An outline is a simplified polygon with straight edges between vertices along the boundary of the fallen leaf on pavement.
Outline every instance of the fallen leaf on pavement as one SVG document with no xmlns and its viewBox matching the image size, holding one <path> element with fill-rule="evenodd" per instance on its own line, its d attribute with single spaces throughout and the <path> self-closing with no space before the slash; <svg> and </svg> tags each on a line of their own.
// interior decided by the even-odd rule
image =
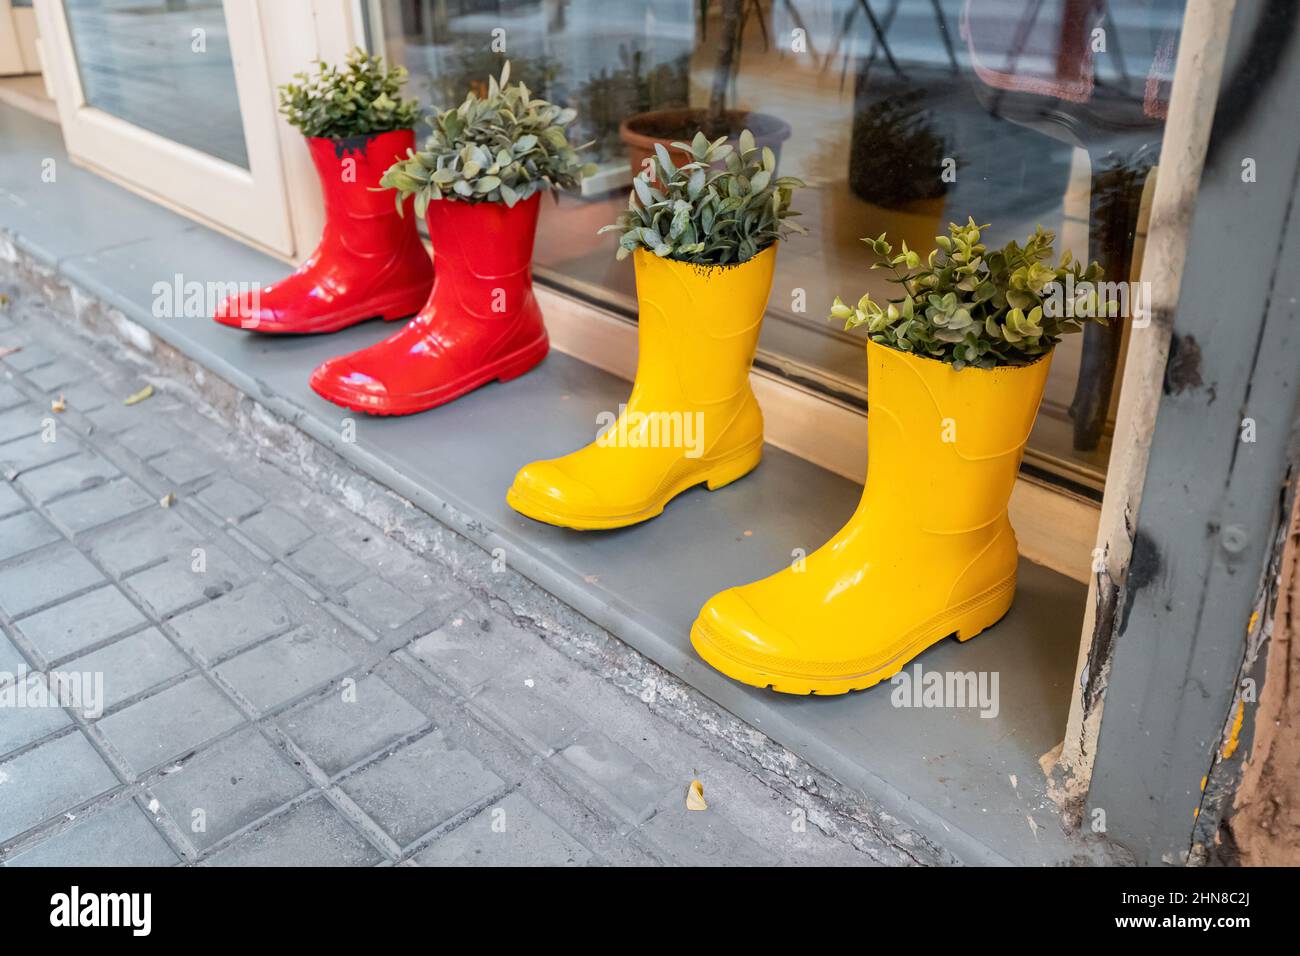
<svg viewBox="0 0 1300 956">
<path fill-rule="evenodd" d="M 129 396 L 124 400 L 124 404 L 128 406 L 134 405 L 146 400 L 154 394 L 154 389 L 152 385 L 146 385 L 143 389 Z"/>
<path fill-rule="evenodd" d="M 708 805 L 704 799 L 702 783 L 698 780 L 693 780 L 690 785 L 686 800 L 686 808 L 689 810 L 700 811 L 707 810 Z"/>
</svg>

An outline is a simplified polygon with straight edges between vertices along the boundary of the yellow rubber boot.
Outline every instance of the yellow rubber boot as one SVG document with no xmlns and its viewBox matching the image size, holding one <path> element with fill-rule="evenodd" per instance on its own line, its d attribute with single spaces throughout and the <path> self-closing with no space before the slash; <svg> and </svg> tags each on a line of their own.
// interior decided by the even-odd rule
<svg viewBox="0 0 1300 956">
<path fill-rule="evenodd" d="M 709 267 L 661 259 L 642 249 L 634 252 L 639 311 L 639 352 L 637 373 L 631 397 L 606 433 L 597 441 L 564 457 L 534 462 L 519 470 L 506 500 L 518 512 L 542 522 L 582 530 L 618 528 L 660 515 L 669 499 L 702 482 L 712 491 L 745 475 L 759 464 L 763 442 L 763 419 L 748 379 L 773 275 L 776 252 L 775 244 L 739 266 Z"/>
<path fill-rule="evenodd" d="M 832 539 L 806 559 L 763 580 L 719 593 L 705 605 L 691 631 L 692 645 L 707 663 L 738 681 L 787 693 L 841 694 L 888 679 L 929 646 L 951 635 L 966 641 L 999 620 L 1011 606 L 1016 582 L 1017 543 L 1006 509 L 1049 371 L 1050 355 L 1029 366 L 955 371 L 947 364 L 868 343 L 869 465 L 863 496 L 852 518 Z"/>
</svg>

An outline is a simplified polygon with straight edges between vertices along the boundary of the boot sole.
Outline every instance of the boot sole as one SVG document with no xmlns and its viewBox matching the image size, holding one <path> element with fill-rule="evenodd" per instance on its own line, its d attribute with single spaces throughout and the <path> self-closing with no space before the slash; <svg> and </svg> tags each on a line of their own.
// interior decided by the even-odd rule
<svg viewBox="0 0 1300 956">
<path fill-rule="evenodd" d="M 493 381 L 508 382 L 525 374 L 543 361 L 549 351 L 549 339 L 544 335 L 540 339 L 495 361 L 456 381 L 436 389 L 410 396 L 401 396 L 396 400 L 389 399 L 385 407 L 380 408 L 345 394 L 333 394 L 320 388 L 314 378 L 309 383 L 313 391 L 330 402 L 356 412 L 377 416 L 399 416 L 419 413 L 448 403 Z"/>
<path fill-rule="evenodd" d="M 755 665 L 732 656 L 715 639 L 711 628 L 700 617 L 694 622 L 690 637 L 692 646 L 704 661 L 723 674 L 744 684 L 785 694 L 831 696 L 869 688 L 882 681 L 890 679 L 928 648 L 952 636 L 964 643 L 997 623 L 1008 613 L 1014 598 L 1016 580 L 1013 576 L 973 598 L 934 617 L 913 629 L 914 637 L 898 655 L 879 667 L 864 673 L 830 676 L 798 674 Z"/>
<path fill-rule="evenodd" d="M 330 334 L 352 326 L 376 319 L 387 321 L 404 321 L 416 315 L 426 302 L 429 294 L 428 288 L 409 291 L 377 303 L 369 302 L 363 310 L 342 313 L 309 329 L 297 329 L 281 327 L 268 323 L 262 323 L 253 327 L 245 326 L 238 320 L 230 321 L 214 316 L 214 321 L 225 326 L 249 332 L 267 335 L 284 335 L 288 336 Z"/>
<path fill-rule="evenodd" d="M 527 517 L 549 525 L 575 530 L 610 530 L 634 525 L 659 516 L 676 496 L 693 487 L 704 484 L 710 492 L 720 489 L 753 471 L 761 461 L 762 447 L 761 441 L 755 448 L 750 448 L 713 466 L 702 474 L 682 479 L 669 493 L 656 500 L 655 504 L 626 515 L 593 517 L 568 515 L 549 510 L 532 499 L 520 495 L 513 487 L 508 490 L 506 499 L 511 508 Z"/>
</svg>

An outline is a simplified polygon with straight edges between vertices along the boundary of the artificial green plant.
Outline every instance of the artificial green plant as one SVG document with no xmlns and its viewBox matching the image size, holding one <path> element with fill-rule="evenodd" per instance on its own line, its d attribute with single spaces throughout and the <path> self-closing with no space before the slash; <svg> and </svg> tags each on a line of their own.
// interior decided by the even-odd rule
<svg viewBox="0 0 1300 956">
<path fill-rule="evenodd" d="M 409 75 L 404 67 L 386 68 L 382 57 L 369 55 L 359 48 L 350 52 L 342 68 L 319 61 L 315 73 L 302 72 L 294 75 L 295 81 L 278 86 L 281 113 L 307 137 L 344 139 L 412 128 L 418 119 L 419 109 L 416 99 L 402 99 L 401 88 Z"/>
<path fill-rule="evenodd" d="M 987 226 L 969 219 L 966 225 L 950 224 L 948 235 L 935 237 L 936 247 L 925 260 L 904 242 L 897 254 L 883 233 L 875 239 L 863 239 L 877 257 L 871 268 L 889 269 L 901 293 L 881 303 L 864 294 L 854 306 L 835 299 L 830 315 L 850 329 L 865 324 L 872 342 L 946 362 L 959 370 L 967 366 L 986 368 L 1029 364 L 1051 351 L 1064 334 L 1078 332 L 1089 322 L 1104 324 L 1117 312 L 1116 302 L 1103 300 L 1096 288 L 1103 274 L 1099 263 L 1074 262 L 1069 250 L 1053 265 L 1055 234 L 1038 227 L 1022 246 L 1014 241 L 990 252 L 980 238 Z"/>
<path fill-rule="evenodd" d="M 711 142 L 700 131 L 690 143 L 673 142 L 672 146 L 690 154 L 693 160 L 677 167 L 663 144 L 656 144 L 652 162 L 653 182 L 642 173 L 634 177 L 628 208 L 615 222 L 599 231 L 620 231 L 617 258 L 624 259 L 636 248 L 644 248 L 663 258 L 706 265 L 725 265 L 745 262 L 791 231 L 805 232 L 789 218 L 799 214 L 790 208 L 793 191 L 805 185 L 796 178 L 775 176 L 776 159 L 771 148 L 756 146 L 752 132 L 744 130 L 734 148 L 723 136 Z"/>
<path fill-rule="evenodd" d="M 582 177 L 596 172 L 594 165 L 581 163 L 579 149 L 569 144 L 566 129 L 576 119 L 576 111 L 531 96 L 525 84 L 509 84 L 510 62 L 505 63 L 499 79 L 490 77 L 485 97 L 470 92 L 459 106 L 428 118 L 433 130 L 424 147 L 392 165 L 381 179 L 381 186 L 394 189 L 399 211 L 406 198 L 414 194 L 416 215 L 424 216 L 429 201 L 449 199 L 467 202 L 499 202 L 511 207 L 542 190 L 579 189 Z"/>
</svg>

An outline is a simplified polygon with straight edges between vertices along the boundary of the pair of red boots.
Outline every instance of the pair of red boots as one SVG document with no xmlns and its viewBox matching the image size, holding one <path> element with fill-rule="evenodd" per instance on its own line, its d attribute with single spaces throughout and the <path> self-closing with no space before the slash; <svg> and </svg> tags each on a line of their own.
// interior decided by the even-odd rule
<svg viewBox="0 0 1300 956">
<path fill-rule="evenodd" d="M 329 333 L 375 317 L 390 321 L 414 317 L 399 332 L 368 348 L 326 361 L 311 374 L 310 386 L 325 399 L 353 410 L 374 414 L 406 415 L 442 405 L 494 379 L 505 381 L 525 373 L 543 360 L 550 345 L 531 283 L 531 258 L 541 193 L 510 208 L 500 203 L 429 202 L 427 217 L 434 250 L 432 263 L 420 240 L 410 197 L 399 215 L 391 191 L 376 189 L 386 169 L 414 146 L 414 134 L 407 129 L 349 141 L 315 138 L 307 140 L 323 189 L 326 219 L 324 234 L 315 252 L 290 276 L 255 293 L 231 297 L 221 304 L 213 317 L 221 324 L 271 334 Z"/>
</svg>

